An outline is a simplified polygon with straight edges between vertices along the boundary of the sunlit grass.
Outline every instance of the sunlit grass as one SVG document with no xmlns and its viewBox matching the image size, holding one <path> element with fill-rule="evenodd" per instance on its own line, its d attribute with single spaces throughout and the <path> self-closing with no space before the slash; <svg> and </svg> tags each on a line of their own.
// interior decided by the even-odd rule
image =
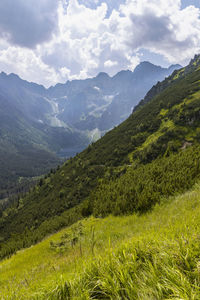
<svg viewBox="0 0 200 300">
<path fill-rule="evenodd" d="M 200 245 L 199 239 L 200 225 L 200 189 L 197 184 L 192 192 L 163 201 L 161 205 L 157 205 L 152 212 L 141 216 L 137 215 L 118 217 L 110 216 L 104 219 L 89 218 L 82 221 L 83 234 L 75 246 L 68 246 L 66 250 L 60 253 L 59 248 L 53 251 L 50 247 L 50 241 L 58 242 L 64 234 L 72 232 L 73 226 L 49 237 L 40 243 L 30 248 L 20 251 L 9 259 L 2 261 L 0 265 L 0 291 L 1 299 L 31 299 L 32 295 L 39 299 L 66 299 L 68 292 L 72 299 L 89 299 L 89 296 L 97 294 L 95 299 L 100 299 L 100 293 L 104 293 L 106 299 L 164 299 L 165 291 L 174 290 L 172 294 L 176 295 L 176 299 L 198 299 L 199 293 L 198 287 L 199 283 L 199 277 Z"/>
</svg>

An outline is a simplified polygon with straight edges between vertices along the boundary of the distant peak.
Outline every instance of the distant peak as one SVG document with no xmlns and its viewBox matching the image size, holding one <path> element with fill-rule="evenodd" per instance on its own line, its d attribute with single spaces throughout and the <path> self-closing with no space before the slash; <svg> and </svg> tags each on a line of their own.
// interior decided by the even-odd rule
<svg viewBox="0 0 200 300">
<path fill-rule="evenodd" d="M 144 62 L 139 63 L 136 67 L 134 71 L 134 73 L 141 72 L 152 71 L 153 69 L 160 70 L 162 69 L 162 67 L 155 65 L 147 61 L 142 61 Z"/>
<path fill-rule="evenodd" d="M 132 71 L 128 70 L 122 70 L 118 72 L 114 77 L 119 75 L 120 76 L 126 74 L 132 74 Z"/>
<path fill-rule="evenodd" d="M 173 69 L 176 70 L 181 68 L 183 67 L 179 64 L 172 64 L 174 65 L 170 65 L 168 68 L 169 70 Z"/>
<path fill-rule="evenodd" d="M 100 72 L 96 77 L 97 78 L 109 78 L 109 75 L 108 74 L 104 72 Z"/>
<path fill-rule="evenodd" d="M 6 77 L 4 76 L 9 76 L 4 72 L 2 71 L 0 75 Z"/>
<path fill-rule="evenodd" d="M 121 71 L 120 71 L 113 76 L 113 79 L 127 79 L 131 77 L 133 73 L 132 71 L 128 70 L 123 70 Z"/>
<path fill-rule="evenodd" d="M 2 78 L 6 78 L 10 79 L 8 78 L 16 80 L 20 79 L 20 77 L 14 73 L 6 74 L 8 73 L 2 72 L 0 74 Z"/>
<path fill-rule="evenodd" d="M 155 65 L 148 61 L 143 61 L 139 63 L 138 66 L 155 66 Z"/>
<path fill-rule="evenodd" d="M 19 79 L 20 78 L 17 74 L 13 73 L 10 73 L 8 76 L 12 78 Z"/>
</svg>

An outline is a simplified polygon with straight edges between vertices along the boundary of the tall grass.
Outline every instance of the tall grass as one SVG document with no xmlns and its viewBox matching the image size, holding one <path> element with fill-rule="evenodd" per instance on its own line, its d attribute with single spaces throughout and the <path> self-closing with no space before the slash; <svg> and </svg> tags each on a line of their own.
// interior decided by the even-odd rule
<svg viewBox="0 0 200 300">
<path fill-rule="evenodd" d="M 157 205 L 152 212 L 142 216 L 136 215 L 120 217 L 109 217 L 102 219 L 89 218 L 82 222 L 83 233 L 73 248 L 67 243 L 64 251 L 59 248 L 63 246 L 63 237 L 70 236 L 80 224 L 75 225 L 51 236 L 42 242 L 28 249 L 20 251 L 12 257 L 0 263 L 0 293 L 1 299 L 134 299 L 200 299 L 200 192 L 200 188 L 197 184 L 194 190 L 183 195 L 163 201 L 161 205 Z M 51 250 L 50 242 L 58 246 Z"/>
</svg>

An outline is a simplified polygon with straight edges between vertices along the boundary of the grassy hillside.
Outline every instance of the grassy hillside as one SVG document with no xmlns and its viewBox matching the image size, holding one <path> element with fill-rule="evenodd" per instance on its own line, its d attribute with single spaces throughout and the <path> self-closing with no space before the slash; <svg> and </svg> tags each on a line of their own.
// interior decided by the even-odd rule
<svg viewBox="0 0 200 300">
<path fill-rule="evenodd" d="M 21 248 L 29 246 L 39 241 L 45 236 L 92 214 L 96 216 L 105 216 L 111 213 L 118 215 L 136 212 L 143 213 L 150 209 L 164 197 L 184 192 L 199 180 L 200 172 L 199 164 L 200 158 L 200 100 L 200 89 L 199 85 L 200 75 L 199 61 L 197 56 L 195 65 L 193 60 L 183 76 L 178 76 L 164 89 L 147 103 L 138 109 L 123 123 L 105 135 L 102 139 L 91 145 L 84 151 L 64 164 L 61 168 L 48 174 L 45 178 L 40 180 L 39 184 L 25 197 L 16 201 L 15 205 L 4 211 L 0 221 L 0 257 L 2 258 L 13 253 Z"/>
<path fill-rule="evenodd" d="M 152 211 L 143 215 L 134 214 L 129 216 L 98 218 L 91 217 L 75 224 L 49 237 L 35 246 L 20 251 L 9 259 L 3 260 L 0 264 L 0 299 L 116 299 L 199 299 L 200 295 L 199 263 L 200 251 L 199 237 L 200 225 L 199 215 L 200 211 L 200 185 L 196 184 L 193 190 L 182 195 L 162 200 L 161 205 L 156 205 Z"/>
</svg>

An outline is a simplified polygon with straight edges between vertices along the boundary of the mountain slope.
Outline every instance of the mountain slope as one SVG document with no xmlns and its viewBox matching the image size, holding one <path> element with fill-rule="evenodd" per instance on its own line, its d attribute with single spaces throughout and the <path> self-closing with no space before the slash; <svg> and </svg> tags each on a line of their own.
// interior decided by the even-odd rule
<svg viewBox="0 0 200 300">
<path fill-rule="evenodd" d="M 200 191 L 198 183 L 193 190 L 185 194 L 168 199 L 163 199 L 162 204 L 157 206 L 148 214 L 141 216 L 134 214 L 130 216 L 117 217 L 109 216 L 104 219 L 100 218 L 96 219 L 92 217 L 84 220 L 51 236 L 34 246 L 20 251 L 10 258 L 0 262 L 0 298 L 5 299 L 93 299 L 105 299 L 109 298 L 114 299 L 174 299 L 199 299 L 199 234 L 200 224 L 199 220 L 200 206 Z M 71 241 L 75 236 L 78 242 L 71 247 Z"/>
<path fill-rule="evenodd" d="M 187 190 L 198 180 L 200 172 L 199 167 L 200 152 L 199 137 L 199 113 L 200 109 L 199 92 L 200 69 L 198 62 L 195 68 L 181 78 L 173 81 L 168 87 L 134 113 L 123 123 L 74 158 L 65 163 L 59 170 L 46 176 L 24 199 L 20 199 L 15 205 L 4 212 L 0 222 L 0 235 L 2 240 L 0 254 L 3 257 L 22 247 L 35 243 L 46 235 L 58 229 L 92 213 L 99 216 L 108 214 L 111 212 L 116 214 L 131 213 L 135 211 L 143 212 L 149 209 L 163 197 Z"/>
<path fill-rule="evenodd" d="M 60 281 L 60 283 L 53 289 L 49 288 L 50 292 L 44 291 L 42 296 L 44 300 L 47 294 L 49 298 L 61 299 L 61 294 L 64 294 L 66 299 L 103 299 L 149 299 L 199 299 L 200 295 L 199 286 L 199 256 L 200 252 L 199 241 L 199 230 L 200 226 L 198 214 L 199 210 L 199 188 L 192 193 L 188 193 L 182 196 L 177 197 L 174 202 L 167 205 L 157 206 L 153 212 L 142 217 L 131 216 L 125 220 L 122 217 L 112 221 L 107 219 L 104 224 L 105 228 L 105 237 L 110 224 L 118 226 L 120 234 L 115 233 L 112 227 L 109 240 L 112 241 L 118 240 L 119 243 L 117 249 L 113 249 L 112 242 L 108 242 L 108 250 L 99 257 L 94 258 L 87 262 L 84 270 L 79 270 L 72 280 Z M 127 233 L 124 234 L 130 237 L 124 243 L 120 243 L 121 234 L 119 225 L 123 226 L 125 222 L 127 225 Z"/>
</svg>

